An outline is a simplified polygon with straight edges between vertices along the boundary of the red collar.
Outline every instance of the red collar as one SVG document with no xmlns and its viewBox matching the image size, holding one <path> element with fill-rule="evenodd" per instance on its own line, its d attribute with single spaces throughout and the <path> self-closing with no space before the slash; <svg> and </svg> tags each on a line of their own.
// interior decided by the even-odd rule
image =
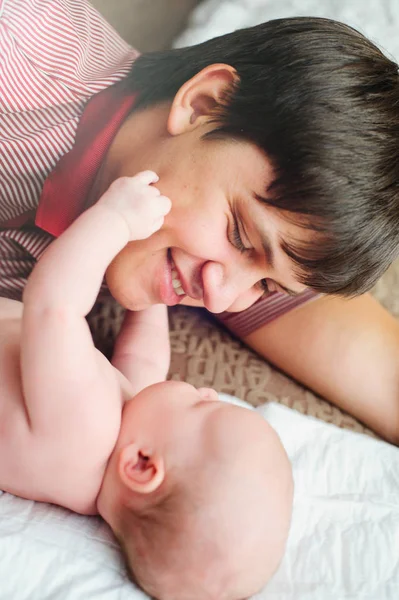
<svg viewBox="0 0 399 600">
<path fill-rule="evenodd" d="M 83 211 L 86 207 L 87 198 L 99 168 L 102 163 L 114 137 L 134 105 L 136 94 L 121 93 L 121 84 L 116 84 L 97 94 L 90 99 L 85 108 L 80 120 L 76 133 L 74 145 L 70 151 L 62 157 L 48 177 L 44 184 L 34 224 L 55 236 L 59 236 Z"/>
</svg>

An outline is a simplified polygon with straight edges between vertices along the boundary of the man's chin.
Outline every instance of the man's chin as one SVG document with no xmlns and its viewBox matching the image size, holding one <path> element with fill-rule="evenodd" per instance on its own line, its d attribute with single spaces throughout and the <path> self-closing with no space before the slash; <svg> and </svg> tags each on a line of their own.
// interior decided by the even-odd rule
<svg viewBox="0 0 399 600">
<path fill-rule="evenodd" d="M 117 290 L 114 292 L 110 289 L 111 294 L 115 299 L 120 304 L 126 309 L 132 311 L 140 311 L 148 308 L 156 304 L 160 304 L 160 302 L 155 301 L 151 301 L 148 299 L 142 299 L 129 297 L 127 294 Z M 191 298 L 187 296 L 179 305 L 202 308 L 204 307 L 202 302 Z"/>
<path fill-rule="evenodd" d="M 107 281 L 109 291 L 112 297 L 124 308 L 131 311 L 139 311 L 148 308 L 155 303 L 146 298 L 141 298 L 135 297 L 127 290 L 123 287 L 116 285 L 112 285 L 112 283 Z"/>
<path fill-rule="evenodd" d="M 202 300 L 197 300 L 192 298 L 188 296 L 185 296 L 185 297 L 180 304 L 185 306 L 196 307 L 204 308 L 204 305 Z"/>
<path fill-rule="evenodd" d="M 112 297 L 124 308 L 131 311 L 136 311 L 143 310 L 155 303 L 148 298 L 146 294 L 138 294 L 137 286 L 129 286 L 125 284 L 129 279 L 123 276 L 123 271 L 117 268 L 116 264 L 111 263 L 105 275 L 105 280 L 109 291 Z"/>
<path fill-rule="evenodd" d="M 124 295 L 114 296 L 114 297 L 121 306 L 130 311 L 139 311 L 144 310 L 155 304 L 147 301 L 141 300 L 132 299 Z"/>
<path fill-rule="evenodd" d="M 156 301 L 134 299 L 128 298 L 125 296 L 120 296 L 119 298 L 115 298 L 123 307 L 131 311 L 138 311 L 146 309 L 156 304 L 162 304 L 162 302 Z M 189 297 L 185 297 L 182 301 L 175 305 L 167 305 L 170 306 L 186 306 L 190 307 L 205 308 L 202 302 L 198 300 L 198 301 Z"/>
<path fill-rule="evenodd" d="M 138 311 L 143 310 L 157 304 L 163 303 L 161 299 L 146 293 L 143 289 L 141 294 L 138 289 L 133 286 L 126 286 L 126 282 L 125 278 L 121 281 L 121 273 L 114 269 L 109 269 L 106 274 L 106 280 L 110 294 L 112 295 L 114 299 L 126 309 L 132 311 Z M 204 307 L 202 300 L 196 300 L 186 295 L 178 304 L 194 307 Z"/>
</svg>

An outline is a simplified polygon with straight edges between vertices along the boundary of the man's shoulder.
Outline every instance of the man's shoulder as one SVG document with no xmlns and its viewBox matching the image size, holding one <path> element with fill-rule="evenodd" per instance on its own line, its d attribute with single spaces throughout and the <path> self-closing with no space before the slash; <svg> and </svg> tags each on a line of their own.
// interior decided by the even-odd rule
<svg viewBox="0 0 399 600">
<path fill-rule="evenodd" d="M 36 210 L 45 180 L 61 158 L 71 150 L 74 144 L 79 123 L 88 100 L 127 76 L 138 53 L 126 43 L 87 0 L 54 0 L 47 2 L 40 0 L 0 0 L 0 54 L 8 56 L 2 68 L 2 93 L 0 97 L 0 112 L 4 115 L 0 135 L 0 152 L 5 159 L 0 174 L 0 222 L 14 219 L 26 211 Z"/>
<path fill-rule="evenodd" d="M 32 86 L 38 91 L 35 96 L 37 108 L 45 108 L 61 102 L 67 109 L 67 103 L 85 99 L 124 77 L 129 72 L 131 65 L 138 53 L 125 42 L 113 28 L 87 0 L 54 0 L 47 2 L 36 0 L 3 0 L 0 10 L 0 36 L 1 46 L 8 48 L 9 57 L 5 67 L 19 77 L 21 86 L 27 101 L 32 101 Z M 14 92 L 11 88 L 5 96 L 13 96 Z"/>
</svg>

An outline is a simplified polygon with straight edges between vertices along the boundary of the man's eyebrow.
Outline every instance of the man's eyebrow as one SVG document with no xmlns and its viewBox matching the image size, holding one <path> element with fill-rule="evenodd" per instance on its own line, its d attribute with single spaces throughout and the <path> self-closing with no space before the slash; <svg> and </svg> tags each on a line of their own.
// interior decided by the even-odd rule
<svg viewBox="0 0 399 600">
<path fill-rule="evenodd" d="M 265 232 L 260 229 L 259 223 L 254 223 L 255 227 L 261 240 L 262 245 L 263 249 L 271 268 L 274 268 L 275 262 L 275 257 L 273 249 L 269 238 Z M 295 296 L 299 296 L 302 292 L 298 292 L 290 289 L 273 279 L 273 280 L 287 295 L 295 297 Z M 255 193 L 254 196 L 260 203 L 267 204 L 267 199 L 262 197 Z M 280 240 L 280 247 L 283 252 L 288 255 L 284 243 Z"/>
</svg>

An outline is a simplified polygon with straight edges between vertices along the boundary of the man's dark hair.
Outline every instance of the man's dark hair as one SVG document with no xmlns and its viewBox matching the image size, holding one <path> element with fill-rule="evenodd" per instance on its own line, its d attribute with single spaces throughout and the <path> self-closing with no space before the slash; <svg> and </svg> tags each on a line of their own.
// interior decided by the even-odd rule
<svg viewBox="0 0 399 600">
<path fill-rule="evenodd" d="M 265 203 L 286 212 L 287 218 L 311 231 L 308 243 L 288 239 L 285 250 L 297 266 L 300 281 L 317 291 L 350 296 L 364 292 L 372 286 L 398 254 L 399 246 L 399 85 L 398 66 L 365 37 L 347 25 L 323 18 L 292 18 L 276 20 L 216 38 L 196 46 L 141 55 L 132 67 L 129 86 L 139 92 L 138 108 L 173 98 L 183 84 L 202 69 L 214 63 L 226 63 L 235 68 L 239 78 L 215 112 L 215 128 L 208 137 L 230 137 L 255 143 L 271 161 L 275 170 L 275 180 L 264 192 Z"/>
</svg>

